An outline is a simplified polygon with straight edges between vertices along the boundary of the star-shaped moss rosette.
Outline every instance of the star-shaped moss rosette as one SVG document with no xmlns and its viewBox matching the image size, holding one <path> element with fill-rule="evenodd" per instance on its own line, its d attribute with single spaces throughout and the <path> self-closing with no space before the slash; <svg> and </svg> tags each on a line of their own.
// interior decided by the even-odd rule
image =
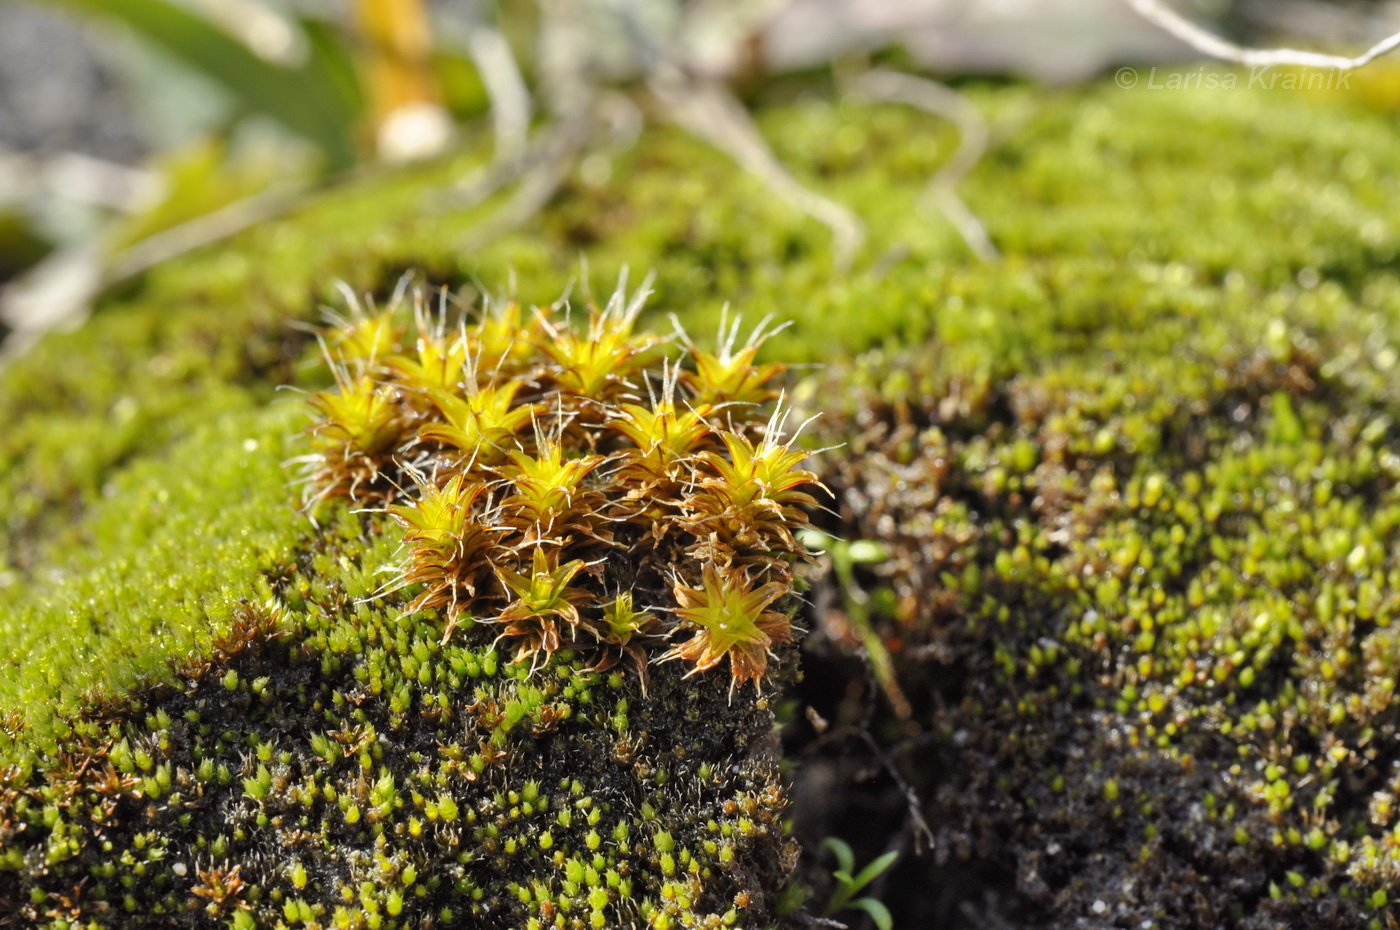
<svg viewBox="0 0 1400 930">
<path fill-rule="evenodd" d="M 692 636 L 666 653 L 662 659 L 685 659 L 695 665 L 688 676 L 711 669 L 728 657 L 733 686 L 763 679 L 772 647 L 791 638 L 791 625 L 783 613 L 768 608 L 790 591 L 782 582 L 768 582 L 756 588 L 743 570 L 732 569 L 722 572 L 710 563 L 704 568 L 703 587 L 695 589 L 678 582 L 674 591 L 680 606 L 677 611 Z"/>
<path fill-rule="evenodd" d="M 625 658 L 637 674 L 644 694 L 647 686 L 647 668 L 651 658 L 648 646 L 658 641 L 662 631 L 661 622 L 653 612 L 639 609 L 635 607 L 632 592 L 621 592 L 603 607 L 605 625 L 601 632 L 603 640 L 602 657 L 595 668 L 600 671 L 608 670 Z"/>
<path fill-rule="evenodd" d="M 529 572 L 517 572 L 501 568 L 496 569 L 498 577 L 513 599 L 492 621 L 503 626 L 502 637 L 513 637 L 520 641 L 519 651 L 524 654 L 549 656 L 565 641 L 578 641 L 577 633 L 586 624 L 579 608 L 592 597 L 588 592 L 571 587 L 571 582 L 587 564 L 578 559 L 556 565 L 557 557 L 548 555 L 542 547 L 535 547 Z"/>
<path fill-rule="evenodd" d="M 468 482 L 465 472 L 451 476 L 441 487 L 425 479 L 418 481 L 416 500 L 388 507 L 392 518 L 404 528 L 403 544 L 410 555 L 394 588 L 421 584 L 421 590 L 409 605 L 409 610 L 444 609 L 448 618 L 444 638 L 450 636 L 461 613 L 459 607 L 476 597 L 479 585 L 492 583 L 493 556 L 497 553 L 502 528 L 480 519 L 475 511 L 486 490 L 485 484 Z"/>
<path fill-rule="evenodd" d="M 818 478 L 801 467 L 808 457 L 785 437 L 782 401 L 772 385 L 783 366 L 755 360 L 768 331 L 762 326 L 739 348 L 737 327 L 725 325 L 717 352 L 637 329 L 643 298 L 620 287 L 604 307 L 590 307 L 580 328 L 563 306 L 523 311 L 519 304 L 490 302 L 477 314 L 450 321 L 442 305 L 431 314 L 420 296 L 411 324 L 398 325 L 393 309 L 343 322 L 325 337 L 337 387 L 313 396 L 315 452 L 307 470 L 309 501 L 345 497 L 358 506 L 381 504 L 404 530 L 401 571 L 384 589 L 417 588 L 410 609 L 439 611 L 445 641 L 464 625 L 486 624 L 533 669 L 564 647 L 594 655 L 599 669 L 626 662 L 642 676 L 648 663 L 664 658 L 688 660 L 699 673 L 728 661 L 733 686 L 763 682 L 773 648 L 792 639 L 793 565 L 808 555 L 793 531 L 805 525 Z"/>
</svg>

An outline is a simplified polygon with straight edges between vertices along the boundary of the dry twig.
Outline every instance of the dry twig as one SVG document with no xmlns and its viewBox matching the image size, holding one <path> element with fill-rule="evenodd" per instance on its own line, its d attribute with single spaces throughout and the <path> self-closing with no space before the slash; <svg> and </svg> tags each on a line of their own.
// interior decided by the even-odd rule
<svg viewBox="0 0 1400 930">
<path fill-rule="evenodd" d="M 849 84 L 851 90 L 870 99 L 907 105 L 949 120 L 959 127 L 960 145 L 948 163 L 933 176 L 928 185 L 928 196 L 957 230 L 973 253 L 985 261 L 993 261 L 1001 257 L 983 225 L 957 193 L 959 185 L 981 160 L 987 149 L 990 135 L 986 121 L 978 110 L 962 95 L 943 84 L 911 75 L 882 69 L 875 69 L 856 76 Z"/>
<path fill-rule="evenodd" d="M 676 71 L 669 69 L 653 76 L 649 82 L 650 89 L 667 107 L 670 116 L 687 131 L 715 146 L 793 207 L 825 224 L 832 232 L 835 261 L 838 268 L 847 269 L 864 238 L 864 225 L 850 209 L 806 188 L 787 171 L 763 138 L 747 112 L 729 90 L 717 82 L 703 79 L 686 79 Z"/>
<path fill-rule="evenodd" d="M 1347 71 L 1359 69 L 1400 47 L 1400 33 L 1389 36 L 1359 56 L 1349 57 L 1286 48 L 1272 49 L 1252 49 L 1241 46 L 1208 32 L 1157 0 L 1124 0 L 1140 15 L 1183 41 L 1196 50 L 1216 58 L 1253 67 L 1272 67 L 1295 66 Z"/>
</svg>

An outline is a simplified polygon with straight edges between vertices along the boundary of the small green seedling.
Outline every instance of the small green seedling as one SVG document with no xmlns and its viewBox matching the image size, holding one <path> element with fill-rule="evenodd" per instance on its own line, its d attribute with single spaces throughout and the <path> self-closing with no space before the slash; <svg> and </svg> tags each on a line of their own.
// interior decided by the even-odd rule
<svg viewBox="0 0 1400 930">
<path fill-rule="evenodd" d="M 881 901 L 872 897 L 854 898 L 859 892 L 892 866 L 898 856 L 898 851 L 887 852 L 869 863 L 859 873 L 853 874 L 855 863 L 854 854 L 849 844 L 837 837 L 828 837 L 821 843 L 824 848 L 831 850 L 837 861 L 838 868 L 832 873 L 837 884 L 824 909 L 825 916 L 830 916 L 846 909 L 853 909 L 865 912 L 879 930 L 892 930 L 893 922 L 891 913 Z"/>
<path fill-rule="evenodd" d="M 912 708 L 897 680 L 893 659 L 884 641 L 871 622 L 870 595 L 856 583 L 855 566 L 880 563 L 890 558 L 889 548 L 876 540 L 840 540 L 814 528 L 809 527 L 799 531 L 798 538 L 809 551 L 824 554 L 828 557 L 843 597 L 847 618 L 870 663 L 872 672 L 900 719 L 908 719 L 912 714 Z"/>
</svg>

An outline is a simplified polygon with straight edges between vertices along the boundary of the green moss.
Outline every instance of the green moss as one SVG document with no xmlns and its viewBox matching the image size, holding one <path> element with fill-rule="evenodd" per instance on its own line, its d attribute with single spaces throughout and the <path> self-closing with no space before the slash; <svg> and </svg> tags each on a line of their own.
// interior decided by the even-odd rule
<svg viewBox="0 0 1400 930">
<path fill-rule="evenodd" d="M 779 782 L 750 754 L 771 718 L 660 674 L 651 702 L 556 655 L 557 694 L 522 687 L 480 639 L 436 647 L 435 620 L 360 601 L 380 585 L 396 544 L 343 517 L 316 532 L 296 513 L 282 460 L 297 452 L 298 413 L 271 405 L 277 383 L 325 384 L 301 329 L 340 281 L 384 295 L 408 267 L 436 282 L 501 284 L 513 270 L 525 301 L 553 300 L 586 256 L 594 281 L 612 281 L 622 266 L 657 270 L 658 301 L 696 335 L 709 332 L 722 304 L 794 321 L 767 349 L 804 362 L 932 340 L 930 355 L 906 366 L 867 365 L 868 406 L 914 428 L 852 445 L 888 470 L 933 468 L 886 506 L 935 563 L 859 575 L 873 590 L 872 628 L 889 635 L 907 696 L 920 708 L 956 680 L 960 718 L 925 718 L 936 751 L 989 776 L 969 784 L 924 785 L 932 799 L 978 797 L 984 820 L 935 799 L 948 847 L 1025 877 L 1020 901 L 1069 921 L 1128 876 L 1163 901 L 1176 876 L 1241 875 L 1223 922 L 1317 913 L 1348 921 L 1392 886 L 1379 792 L 1390 776 L 1384 697 L 1393 576 L 1391 431 L 1398 233 L 1390 219 L 1400 168 L 1390 117 L 1338 99 L 1264 93 L 1124 93 L 1107 85 L 1057 95 L 1008 85 L 966 88 L 1008 135 L 963 191 L 1008 257 L 994 268 L 971 263 L 949 225 L 918 207 L 923 183 L 956 141 L 944 128 L 901 108 L 834 106 L 821 93 L 772 88 L 757 117 L 797 176 L 859 209 L 873 234 L 852 272 L 834 275 L 825 230 L 788 210 L 719 155 L 669 129 L 652 130 L 596 185 L 575 176 L 543 216 L 468 251 L 472 229 L 493 206 L 456 212 L 443 192 L 480 162 L 473 156 L 328 190 L 293 215 L 153 270 L 0 376 L 0 578 L 0 721 L 5 722 L 3 807 L 35 832 L 5 838 L 23 857 L 3 894 L 55 915 L 80 872 L 144 913 L 243 899 L 270 921 L 426 919 L 448 923 L 488 901 L 510 920 L 544 919 L 545 900 L 586 922 L 627 900 L 662 908 L 694 861 L 711 870 L 703 907 L 723 921 L 729 892 L 777 890 L 778 832 L 745 805 Z M 151 819 L 119 849 L 83 844 L 68 826 L 102 809 L 104 768 L 85 768 L 79 797 L 51 794 L 110 739 L 123 824 Z M 1052 873 L 1037 842 L 1087 824 L 1110 831 L 1092 868 Z M 288 604 L 279 639 L 230 637 L 274 594 Z M 1213 845 L 1186 869 L 1153 873 L 1136 862 L 1209 837 Z M 456 688 L 501 706 L 503 729 L 438 696 Z M 916 644 L 957 657 L 961 678 L 907 660 Z M 561 702 L 572 708 L 548 749 L 531 716 Z M 285 854 L 301 831 L 346 838 L 343 855 L 312 843 L 291 864 Z M 1055 912 L 1031 874 L 1058 875 L 1068 890 Z M 139 713 L 116 697 L 145 673 L 166 678 L 138 693 Z M 212 656 L 210 668 L 172 678 L 166 660 Z M 542 813 L 510 799 L 534 781 L 551 802 Z M 373 723 L 367 766 L 330 734 L 357 739 Z M 438 873 L 451 837 L 477 859 Z M 446 825 L 506 816 L 495 837 Z M 880 536 L 878 513 L 852 510 L 853 528 Z M 564 808 L 556 769 L 578 765 Z M 486 763 L 497 750 L 516 754 L 508 772 Z"/>
<path fill-rule="evenodd" d="M 113 299 L 81 333 L 52 340 L 4 381 L 2 419 L 19 425 L 0 444 L 7 498 L 6 552 L 20 561 L 33 537 L 72 517 L 71 497 L 92 495 L 109 466 L 169 442 L 173 418 L 212 385 L 286 379 L 300 339 L 286 322 L 311 319 L 338 279 L 361 291 L 383 286 L 408 267 L 435 279 L 501 281 L 514 270 L 528 300 L 547 301 L 577 272 L 573 254 L 587 254 L 598 281 L 613 279 L 622 264 L 657 269 L 664 301 L 705 329 L 726 300 L 754 317 L 773 311 L 797 323 L 773 348 L 788 358 L 815 359 L 888 339 L 917 340 L 932 330 L 929 308 L 957 297 L 964 337 L 1012 363 L 1034 346 L 1043 352 L 1107 324 L 1131 333 L 1172 294 L 1153 294 L 1187 269 L 1208 289 L 1225 277 L 1258 295 L 1277 289 L 1303 269 L 1359 290 L 1367 274 L 1394 263 L 1397 242 L 1384 212 L 1396 192 L 1390 131 L 1382 116 L 1341 112 L 1284 94 L 1125 94 L 1111 87 L 1054 99 L 1022 89 L 972 90 L 984 108 L 1019 128 L 968 184 L 967 196 L 1010 257 L 994 275 L 967 263 L 952 228 L 917 206 L 917 193 L 953 140 L 927 119 L 894 107 L 834 109 L 822 100 L 801 101 L 758 114 L 779 152 L 804 177 L 863 209 L 873 233 L 865 259 L 851 274 L 833 279 L 822 230 L 781 207 L 717 154 L 673 133 L 659 132 L 641 147 L 611 159 L 610 180 L 595 188 L 575 180 L 546 216 L 467 255 L 461 248 L 486 209 L 452 210 L 449 187 L 476 167 L 472 157 L 327 193 L 290 217 L 149 273 L 134 293 Z M 121 397 L 128 397 L 124 430 L 100 429 Z M 1119 308 L 1118 322 L 1101 318 L 1109 300 Z M 64 436 L 93 436 L 78 452 Z"/>
<path fill-rule="evenodd" d="M 202 650 L 228 624 L 230 607 L 241 598 L 267 599 L 273 578 L 309 526 L 289 498 L 288 477 L 280 463 L 305 415 L 294 406 L 250 407 L 243 397 L 235 393 L 207 400 L 206 423 L 174 442 L 162 455 L 141 460 L 114 477 L 88 509 L 84 520 L 45 545 L 38 569 L 24 577 L 11 570 L 0 593 L 0 639 L 4 644 L 4 674 L 0 674 L 0 706 L 29 709 L 22 747 L 0 737 L 0 752 L 8 761 L 35 751 L 52 752 L 54 737 L 63 733 L 54 715 L 77 713 L 83 691 L 128 685 L 136 674 L 164 674 L 166 657 Z M 68 437 L 76 447 L 86 439 Z"/>
<path fill-rule="evenodd" d="M 116 927 L 154 920 L 169 926 L 208 926 L 210 921 L 252 920 L 251 926 L 409 927 L 437 918 L 488 926 L 605 926 L 673 920 L 689 925 L 751 925 L 732 903 L 741 892 L 757 925 L 769 921 L 785 871 L 780 815 L 786 804 L 773 759 L 757 748 L 773 719 L 762 701 L 730 701 L 723 677 L 684 681 L 671 666 L 655 671 L 646 699 L 633 681 L 611 682 L 570 651 L 559 651 L 536 672 L 502 661 L 484 624 L 444 642 L 437 613 L 405 610 L 405 597 L 366 599 L 396 558 L 400 534 L 342 513 L 332 531 L 271 594 L 284 610 L 241 604 L 211 657 L 181 663 L 172 681 L 92 705 L 33 779 L 10 774 L 4 789 L 0 903 L 38 925 L 65 926 L 69 919 Z"/>
<path fill-rule="evenodd" d="M 938 839 L 992 876 L 1005 868 L 1017 876 L 1017 906 L 1044 909 L 1043 926 L 1068 926 L 1108 914 L 1120 926 L 1364 926 L 1399 876 L 1393 845 L 1395 637 L 1400 581 L 1400 468 L 1393 419 L 1400 402 L 1392 374 L 1400 348 L 1400 302 L 1388 298 L 1363 314 L 1339 286 L 1326 284 L 1257 306 L 1222 297 L 1209 320 L 1162 319 L 1129 350 L 1059 353 L 1012 375 L 958 375 L 941 340 L 900 359 L 877 355 L 833 375 L 851 395 L 817 441 L 850 443 L 832 483 L 842 503 L 837 535 L 881 543 L 884 557 L 861 566 L 864 594 L 831 629 L 857 645 L 865 627 L 892 656 L 887 705 L 927 734 L 907 744 L 909 723 L 889 721 L 896 746 L 918 745 L 910 771 L 939 774 L 920 783 Z M 815 403 L 834 394 L 831 380 L 807 386 Z"/>
<path fill-rule="evenodd" d="M 703 569 L 704 593 L 760 600 L 793 604 L 792 564 L 805 554 L 791 534 L 806 518 L 793 507 L 812 480 L 753 405 L 683 440 L 666 427 L 684 400 L 701 412 L 734 400 L 732 381 L 761 402 L 778 367 L 735 363 L 735 378 L 671 377 L 665 339 L 633 330 L 636 305 L 622 289 L 586 326 L 488 309 L 477 323 L 423 319 L 404 335 L 390 315 L 353 320 L 327 335 L 337 386 L 295 406 L 235 411 L 153 468 L 134 466 L 110 495 L 128 510 L 88 509 L 93 546 L 123 553 L 94 565 L 75 558 L 68 614 L 99 610 L 105 627 L 44 640 L 20 638 L 43 630 L 32 607 L 8 633 L 45 674 L 25 679 L 19 699 L 54 690 L 64 700 L 55 732 L 14 743 L 0 798 L 0 908 L 39 926 L 157 921 L 171 925 L 409 927 L 439 919 L 489 926 L 767 926 L 792 863 L 779 819 L 787 803 L 767 737 L 774 719 L 756 685 L 790 678 L 789 616 L 720 617 L 718 634 L 666 601 L 700 607 L 698 548 L 734 567 Z M 311 521 L 293 510 L 281 469 L 260 458 L 266 489 L 247 470 L 266 435 L 243 438 L 241 459 L 206 460 L 256 424 L 283 453 L 294 421 L 314 411 L 305 495 L 324 522 L 312 539 L 281 538 Z M 132 690 L 92 688 L 73 701 L 60 670 L 93 638 L 107 652 L 162 635 L 144 655 L 182 657 Z M 673 649 L 702 672 L 727 658 L 733 680 L 646 669 L 665 649 L 662 635 L 707 644 Z M 666 618 L 608 617 L 603 603 L 626 590 Z M 187 518 L 218 496 L 231 540 Z M 629 402 L 649 378 L 665 386 L 651 408 Z M 634 658 L 636 677 L 603 674 L 625 657 Z M 733 683 L 755 682 L 735 705 Z M 214 603 L 227 604 L 228 618 L 206 615 Z"/>
</svg>

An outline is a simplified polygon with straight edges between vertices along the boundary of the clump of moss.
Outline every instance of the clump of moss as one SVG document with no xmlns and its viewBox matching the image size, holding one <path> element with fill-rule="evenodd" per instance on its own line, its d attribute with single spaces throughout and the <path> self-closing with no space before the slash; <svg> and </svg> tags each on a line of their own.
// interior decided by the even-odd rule
<svg viewBox="0 0 1400 930">
<path fill-rule="evenodd" d="M 35 757 L 52 752 L 65 727 L 58 715 L 80 711 L 87 691 L 121 689 L 137 676 L 163 673 L 167 657 L 205 651 L 230 622 L 230 605 L 243 598 L 264 601 L 311 529 L 288 494 L 289 477 L 281 461 L 293 453 L 302 415 L 293 405 L 258 406 L 230 391 L 206 399 L 208 422 L 191 428 L 159 458 L 139 459 L 106 481 L 103 496 L 88 505 L 85 520 L 53 540 L 34 577 L 0 578 L 0 717 L 13 711 L 24 718 L 24 735 L 12 740 L 0 735 L 0 766 L 29 764 Z"/>
<path fill-rule="evenodd" d="M 807 554 L 793 532 L 806 524 L 815 475 L 799 467 L 808 455 L 782 438 L 783 411 L 762 417 L 782 365 L 753 363 L 765 330 L 737 349 L 734 330 L 717 354 L 691 347 L 696 364 L 687 371 L 667 357 L 667 340 L 634 328 L 646 291 L 627 297 L 624 280 L 605 307 L 590 309 L 586 326 L 576 328 L 561 309 L 492 303 L 472 325 L 431 319 L 420 294 L 412 334 L 395 328 L 393 308 L 347 321 L 328 337 L 337 386 L 310 399 L 319 416 L 311 430 L 316 451 L 307 458 L 309 494 L 316 501 L 345 496 L 355 505 L 392 500 L 386 510 L 404 530 L 404 573 L 390 588 L 415 587 L 409 610 L 438 609 L 446 618 L 444 641 L 459 627 L 484 623 L 515 649 L 515 662 L 543 662 L 562 647 L 597 651 L 599 668 L 610 668 L 627 652 L 645 677 L 647 651 L 682 637 L 660 660 L 686 658 L 698 673 L 727 660 L 734 685 L 762 680 L 773 648 L 792 639 L 788 616 L 770 606 L 791 601 L 794 564 Z"/>
<path fill-rule="evenodd" d="M 822 625 L 829 642 L 882 647 L 892 675 L 869 686 L 889 693 L 878 732 L 912 778 L 937 839 L 938 857 L 901 867 L 931 880 L 995 888 L 1002 920 L 1037 927 L 1381 927 L 1389 924 L 1400 878 L 1392 800 L 1400 765 L 1394 667 L 1400 572 L 1400 460 L 1394 449 L 1393 347 L 1378 332 L 1367 342 L 1355 332 L 1369 322 L 1302 318 L 1225 319 L 1216 334 L 1187 338 L 1170 354 L 1118 362 L 1100 353 L 1053 361 L 1007 378 L 970 378 L 947 370 L 939 345 L 895 359 L 873 358 L 843 374 L 851 413 L 823 428 L 851 443 L 829 471 L 841 515 L 833 557 L 845 560 L 854 586 L 836 594 Z M 866 710 L 821 697 L 818 703 L 836 720 L 855 723 Z M 943 920 L 928 897 L 903 904 L 908 919 Z M 897 830 L 906 799 L 891 786 L 886 816 Z"/>
<path fill-rule="evenodd" d="M 795 850 L 781 828 L 787 798 L 768 739 L 774 720 L 758 681 L 790 677 L 790 620 L 800 485 L 814 481 L 756 408 L 777 368 L 754 368 L 747 350 L 705 356 L 722 377 L 649 366 L 663 359 L 667 341 L 632 329 L 638 302 L 591 310 L 587 330 L 575 335 L 567 320 L 495 306 L 472 325 L 448 326 L 420 311 L 411 342 L 392 316 L 361 315 L 327 337 L 339 388 L 313 395 L 309 492 L 323 526 L 294 564 L 271 580 L 266 601 L 236 605 L 231 632 L 175 666 L 170 680 L 89 700 L 52 758 L 7 770 L 0 785 L 0 908 L 42 927 L 136 925 L 261 927 L 719 927 L 772 925 Z M 691 677 L 728 659 L 731 677 Z M 673 663 L 648 667 L 669 656 L 692 661 L 692 675 Z"/>
</svg>

